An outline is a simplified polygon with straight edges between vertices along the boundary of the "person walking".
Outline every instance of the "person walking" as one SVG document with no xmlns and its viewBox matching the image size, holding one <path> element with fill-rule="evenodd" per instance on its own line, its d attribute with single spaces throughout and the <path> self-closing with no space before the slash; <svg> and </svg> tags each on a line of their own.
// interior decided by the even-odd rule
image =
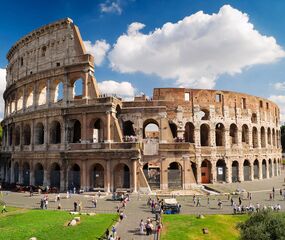
<svg viewBox="0 0 285 240">
<path fill-rule="evenodd" d="M 78 205 L 76 201 L 74 201 L 74 212 L 77 212 L 77 205 Z"/>
<path fill-rule="evenodd" d="M 241 197 L 239 197 L 239 206 L 241 206 L 242 202 Z"/>
<path fill-rule="evenodd" d="M 139 225 L 140 233 L 142 235 L 144 235 L 144 232 L 145 224 L 142 218 Z"/>
<path fill-rule="evenodd" d="M 200 207 L 201 205 L 200 201 L 200 197 L 197 198 L 197 203 L 196 207 Z"/>
<path fill-rule="evenodd" d="M 207 201 L 207 205 L 209 209 L 210 207 L 210 198 L 208 196 Z"/>
</svg>

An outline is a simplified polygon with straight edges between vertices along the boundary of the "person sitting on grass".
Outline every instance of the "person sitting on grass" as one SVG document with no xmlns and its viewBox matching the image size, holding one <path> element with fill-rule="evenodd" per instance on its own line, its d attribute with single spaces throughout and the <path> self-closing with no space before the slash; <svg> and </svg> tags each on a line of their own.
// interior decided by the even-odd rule
<svg viewBox="0 0 285 240">
<path fill-rule="evenodd" d="M 5 203 L 2 208 L 1 214 L 2 213 L 7 212 Z"/>
</svg>

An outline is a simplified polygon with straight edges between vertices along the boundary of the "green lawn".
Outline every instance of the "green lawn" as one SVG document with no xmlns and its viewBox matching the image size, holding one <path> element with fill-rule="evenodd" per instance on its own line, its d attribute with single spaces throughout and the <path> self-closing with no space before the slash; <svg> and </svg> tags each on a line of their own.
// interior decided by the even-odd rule
<svg viewBox="0 0 285 240">
<path fill-rule="evenodd" d="M 239 239 L 239 232 L 236 228 L 236 224 L 239 222 L 244 221 L 249 217 L 246 215 L 206 215 L 204 219 L 197 219 L 197 217 L 193 215 L 164 215 L 163 218 L 162 240 L 171 240 L 175 239 L 192 240 L 201 240 L 205 239 L 214 240 L 226 240 Z M 208 228 L 209 232 L 208 234 L 203 234 L 202 228 Z"/>
<path fill-rule="evenodd" d="M 100 214 L 93 216 L 80 215 L 81 221 L 79 225 L 72 227 L 67 227 L 66 225 L 73 217 L 68 212 L 43 210 L 30 210 L 20 209 L 16 210 L 8 207 L 8 214 L 0 214 L 0 239 L 18 240 L 19 239 L 23 240 L 28 239 L 31 237 L 37 237 L 38 240 L 52 240 L 63 239 L 67 240 L 70 239 L 74 240 L 87 239 L 98 239 L 112 223 L 113 219 L 117 219 L 117 214 Z"/>
</svg>

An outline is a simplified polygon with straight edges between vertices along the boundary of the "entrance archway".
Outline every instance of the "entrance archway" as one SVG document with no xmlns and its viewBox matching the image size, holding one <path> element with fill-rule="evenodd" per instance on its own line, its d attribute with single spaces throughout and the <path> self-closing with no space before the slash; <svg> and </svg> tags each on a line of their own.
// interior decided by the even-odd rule
<svg viewBox="0 0 285 240">
<path fill-rule="evenodd" d="M 226 181 L 226 164 L 224 160 L 223 159 L 219 159 L 216 164 L 216 168 L 217 176 L 216 175 L 217 181 Z"/>
<path fill-rule="evenodd" d="M 243 171 L 244 177 L 244 181 L 250 181 L 251 179 L 251 171 L 250 162 L 247 160 L 245 160 L 243 164 Z"/>
<path fill-rule="evenodd" d="M 159 189 L 160 187 L 160 169 L 158 165 L 149 163 L 151 164 L 146 163 L 143 167 L 143 171 L 146 178 L 151 189 Z"/>
<path fill-rule="evenodd" d="M 73 190 L 74 186 L 77 190 L 80 189 L 80 184 L 81 186 L 80 179 L 80 168 L 78 164 L 73 164 L 70 168 L 68 174 L 68 188 L 72 190 Z"/>
<path fill-rule="evenodd" d="M 50 183 L 51 187 L 57 187 L 55 188 L 60 189 L 60 167 L 58 163 L 53 163 L 51 167 L 50 178 Z"/>
<path fill-rule="evenodd" d="M 254 179 L 259 179 L 259 163 L 257 159 L 254 161 L 253 169 L 254 171 Z"/>
<path fill-rule="evenodd" d="M 238 161 L 233 161 L 232 164 L 232 182 L 238 182 L 239 178 L 239 165 Z"/>
<path fill-rule="evenodd" d="M 43 186 L 44 176 L 44 169 L 41 163 L 37 163 L 35 166 L 35 185 L 38 186 Z"/>
<path fill-rule="evenodd" d="M 267 171 L 267 166 L 266 161 L 267 160 L 263 159 L 262 164 L 262 178 L 265 179 L 266 179 L 267 175 L 266 173 Z"/>
<path fill-rule="evenodd" d="M 179 163 L 175 162 L 173 162 L 169 164 L 168 169 L 168 187 L 169 189 L 173 189 L 182 188 L 182 167 Z"/>
<path fill-rule="evenodd" d="M 104 188 L 104 169 L 102 165 L 97 163 L 98 164 L 95 164 L 92 168 L 92 175 L 91 173 L 92 178 L 91 181 L 93 189 L 94 188 Z"/>
<path fill-rule="evenodd" d="M 204 160 L 201 165 L 201 182 L 204 183 L 210 183 L 211 181 L 211 170 L 212 166 L 210 161 L 206 160 Z"/>
<path fill-rule="evenodd" d="M 26 161 L 23 165 L 23 185 L 28 186 L 30 185 L 30 166 Z"/>
<path fill-rule="evenodd" d="M 120 163 L 114 169 L 114 190 L 116 190 L 118 188 L 130 188 L 130 172 L 129 168 L 126 164 Z"/>
</svg>

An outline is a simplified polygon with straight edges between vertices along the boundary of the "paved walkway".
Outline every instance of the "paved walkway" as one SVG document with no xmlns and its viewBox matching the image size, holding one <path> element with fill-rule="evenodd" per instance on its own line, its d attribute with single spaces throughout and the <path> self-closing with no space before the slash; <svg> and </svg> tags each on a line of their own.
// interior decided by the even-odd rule
<svg viewBox="0 0 285 240">
<path fill-rule="evenodd" d="M 285 189 L 284 174 L 280 176 L 265 180 L 239 183 L 225 184 L 211 184 L 209 186 L 224 193 L 233 193 L 237 188 L 252 192 L 252 200 L 247 199 L 247 194 L 245 193 L 241 195 L 243 203 L 241 204 L 246 205 L 259 203 L 260 205 L 273 206 L 278 203 L 281 205 L 282 211 L 285 211 L 285 202 L 279 192 L 279 188 Z M 143 195 L 139 201 L 136 195 L 131 195 L 131 200 L 127 205 L 125 212 L 127 218 L 117 225 L 117 231 L 122 240 L 147 240 L 154 239 L 154 236 L 143 236 L 139 235 L 139 223 L 142 218 L 145 221 L 147 217 L 154 218 L 150 210 L 146 205 L 146 201 L 149 196 Z M 222 194 L 220 195 L 214 195 L 210 196 L 210 206 L 207 205 L 207 196 L 201 194 L 201 206 L 197 207 L 193 205 L 193 196 L 176 196 L 178 202 L 182 205 L 181 214 L 229 214 L 234 213 L 227 195 Z M 109 213 L 116 213 L 116 208 L 120 202 L 110 200 L 110 196 L 101 196 L 98 200 L 97 208 L 95 209 L 92 204 L 92 199 L 93 195 L 72 195 L 70 199 L 63 198 L 67 195 L 65 194 L 61 194 L 61 205 L 64 210 L 73 210 L 73 201 L 81 201 L 83 205 L 83 211 L 86 212 Z M 1 199 L 6 202 L 8 206 L 15 206 L 25 208 L 39 208 L 41 199 L 43 195 L 34 194 L 31 198 L 28 193 L 17 193 L 7 192 Z M 58 204 L 55 200 L 57 194 L 49 194 L 49 209 L 56 209 Z M 275 199 L 271 201 L 269 199 L 269 194 L 274 186 L 275 190 Z M 219 210 L 217 203 L 219 199 L 223 201 L 223 208 Z M 234 201 L 238 202 L 238 196 L 233 196 Z"/>
</svg>

